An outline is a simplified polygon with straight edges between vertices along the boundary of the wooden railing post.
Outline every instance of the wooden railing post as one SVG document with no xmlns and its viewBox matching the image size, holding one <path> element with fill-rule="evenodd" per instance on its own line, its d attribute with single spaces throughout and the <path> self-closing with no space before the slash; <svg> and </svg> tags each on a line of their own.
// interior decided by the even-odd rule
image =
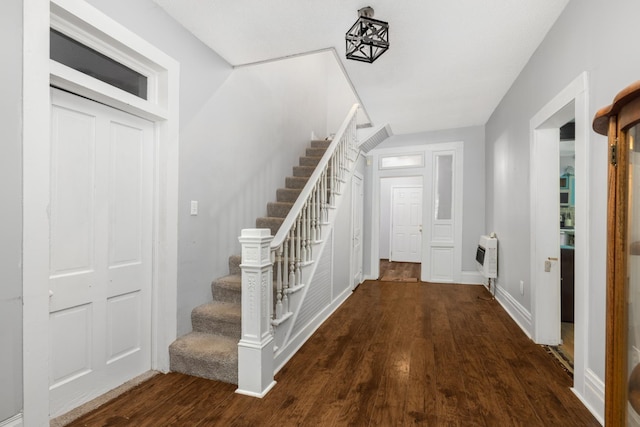
<svg viewBox="0 0 640 427">
<path fill-rule="evenodd" d="M 273 266 L 270 245 L 273 239 L 269 229 L 243 229 L 239 240 L 242 246 L 242 313 L 242 335 L 238 345 L 238 387 L 236 393 L 257 397 L 263 397 L 275 385 L 274 376 L 274 340 L 272 332 L 271 321 L 273 306 Z"/>
</svg>

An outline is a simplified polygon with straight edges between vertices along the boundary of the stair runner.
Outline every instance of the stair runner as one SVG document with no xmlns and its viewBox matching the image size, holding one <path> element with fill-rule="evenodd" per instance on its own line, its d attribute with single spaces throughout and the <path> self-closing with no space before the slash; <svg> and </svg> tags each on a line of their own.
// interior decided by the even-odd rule
<svg viewBox="0 0 640 427">
<path fill-rule="evenodd" d="M 238 358 L 237 345 L 241 337 L 241 271 L 240 267 L 241 257 L 233 254 L 229 259 L 229 275 L 214 280 L 211 285 L 213 301 L 194 308 L 191 314 L 192 332 L 180 337 L 170 345 L 170 369 L 173 371 L 224 382 L 237 384 Z M 285 179 L 285 188 L 278 189 L 276 193 L 276 201 L 267 204 L 267 217 L 256 218 L 256 228 L 269 228 L 274 236 L 328 147 L 331 141 L 312 141 L 304 157 L 300 157 L 298 166 L 293 166 L 293 175 Z"/>
</svg>

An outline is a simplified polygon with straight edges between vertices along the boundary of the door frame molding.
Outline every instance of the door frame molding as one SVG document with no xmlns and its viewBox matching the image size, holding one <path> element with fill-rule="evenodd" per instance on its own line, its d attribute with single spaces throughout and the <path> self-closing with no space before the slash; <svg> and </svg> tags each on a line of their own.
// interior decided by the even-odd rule
<svg viewBox="0 0 640 427">
<path fill-rule="evenodd" d="M 462 276 L 462 234 L 464 155 L 464 141 L 455 141 L 453 142 L 438 142 L 427 144 L 374 148 L 367 157 L 367 166 L 373 169 L 368 177 L 372 176 L 371 195 L 371 216 L 368 233 L 371 237 L 369 251 L 369 272 L 368 279 L 377 280 L 380 273 L 379 253 L 380 239 L 381 179 L 397 177 L 422 177 L 423 193 L 423 236 L 421 280 L 427 282 L 430 272 L 429 248 L 425 246 L 429 237 L 425 224 L 431 224 L 424 220 L 431 208 L 432 194 L 432 182 L 431 159 L 434 153 L 440 151 L 452 150 L 456 152 L 455 193 L 455 218 L 456 218 L 454 243 L 456 252 L 454 257 L 453 276 L 453 282 L 460 283 Z M 416 154 L 421 153 L 424 157 L 423 166 L 383 169 L 379 168 L 380 157 L 394 155 Z"/>
<path fill-rule="evenodd" d="M 155 131 L 153 201 L 152 333 L 151 368 L 167 372 L 169 368 L 168 346 L 176 337 L 177 285 L 177 235 L 179 100 L 179 63 L 87 3 L 73 0 L 53 0 L 49 3 L 36 0 L 24 0 L 23 84 L 23 386 L 24 425 L 49 425 L 49 341 L 48 290 L 49 262 L 48 219 L 50 155 L 50 97 L 49 88 L 51 84 L 77 94 L 152 121 Z M 49 55 L 49 26 L 67 26 L 80 40 L 100 49 L 120 61 L 144 70 L 154 84 L 147 102 L 50 60 Z"/>
<path fill-rule="evenodd" d="M 546 255 L 537 253 L 537 229 L 538 223 L 534 208 L 538 195 L 536 174 L 549 172 L 536 161 L 535 153 L 538 146 L 549 142 L 550 138 L 559 139 L 559 136 L 549 131 L 549 127 L 558 127 L 565 123 L 554 122 L 557 118 L 560 122 L 569 115 L 575 117 L 576 195 L 576 223 L 575 228 L 578 244 L 575 248 L 575 303 L 574 392 L 583 399 L 594 394 L 598 390 L 604 391 L 596 381 L 597 377 L 589 368 L 587 327 L 588 313 L 588 287 L 590 283 L 589 264 L 589 251 L 590 241 L 589 226 L 590 222 L 589 209 L 589 192 L 591 176 L 590 172 L 589 143 L 590 121 L 588 107 L 588 74 L 583 72 L 541 109 L 530 121 L 530 211 L 531 215 L 530 268 L 530 275 L 532 307 L 532 336 L 535 342 L 544 343 L 551 337 L 560 337 L 560 292 L 550 292 L 539 277 L 540 264 L 539 260 Z M 557 307 L 557 324 L 547 322 L 549 307 Z"/>
</svg>

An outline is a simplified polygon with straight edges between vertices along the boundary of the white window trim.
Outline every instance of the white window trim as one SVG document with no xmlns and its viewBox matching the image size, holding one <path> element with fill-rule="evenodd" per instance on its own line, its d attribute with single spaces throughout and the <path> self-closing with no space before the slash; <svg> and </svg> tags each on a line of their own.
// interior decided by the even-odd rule
<svg viewBox="0 0 640 427">
<path fill-rule="evenodd" d="M 177 282 L 177 236 L 179 97 L 179 63 L 85 2 L 73 0 L 53 0 L 49 3 L 36 0 L 24 0 L 23 85 L 23 341 L 24 425 L 49 425 L 49 326 L 48 303 L 49 247 L 49 221 L 47 212 L 49 199 L 50 84 L 155 122 L 156 156 L 154 183 L 153 277 L 152 314 L 152 370 L 169 371 L 169 345 L 176 338 Z M 49 59 L 49 30 L 51 26 L 64 32 L 75 31 L 74 38 L 150 77 L 149 100 L 144 100 L 57 63 Z"/>
</svg>

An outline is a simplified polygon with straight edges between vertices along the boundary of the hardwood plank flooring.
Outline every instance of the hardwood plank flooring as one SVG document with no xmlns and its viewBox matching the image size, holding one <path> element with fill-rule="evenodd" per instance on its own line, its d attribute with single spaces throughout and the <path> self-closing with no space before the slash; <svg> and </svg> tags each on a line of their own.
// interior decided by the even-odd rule
<svg viewBox="0 0 640 427">
<path fill-rule="evenodd" d="M 574 345 L 575 347 L 574 338 L 574 323 L 562 322 L 561 325 L 561 336 L 563 343 L 559 346 L 566 356 L 570 359 L 571 363 L 573 363 L 574 357 Z"/>
<path fill-rule="evenodd" d="M 175 373 L 156 375 L 146 382 L 71 423 L 70 427 L 89 426 L 406 426 L 414 425 L 433 426 L 600 426 L 571 391 L 570 379 L 546 351 L 529 340 L 484 287 L 416 282 L 392 282 L 366 281 L 354 293 L 314 335 L 276 376 L 277 384 L 262 400 L 235 394 L 236 386 Z"/>
<path fill-rule="evenodd" d="M 401 282 L 420 282 L 421 264 L 418 263 L 392 262 L 386 259 L 382 259 L 380 262 L 380 274 L 379 279 L 380 281 Z"/>
</svg>

